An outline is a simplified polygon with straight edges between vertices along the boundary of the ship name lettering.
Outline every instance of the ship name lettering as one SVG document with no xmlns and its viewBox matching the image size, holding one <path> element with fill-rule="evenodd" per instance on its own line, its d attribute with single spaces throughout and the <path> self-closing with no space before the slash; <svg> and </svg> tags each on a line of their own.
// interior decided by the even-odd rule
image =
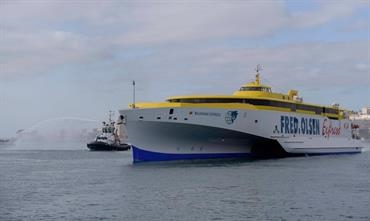
<svg viewBox="0 0 370 221">
<path fill-rule="evenodd" d="M 322 134 L 324 137 L 329 138 L 331 136 L 335 136 L 340 135 L 340 133 L 341 127 L 339 126 L 337 127 L 332 125 L 332 124 L 331 120 L 325 119 L 323 123 L 322 130 Z"/>
<path fill-rule="evenodd" d="M 195 112 L 193 113 L 197 116 L 207 116 L 220 117 L 221 115 L 220 113 L 212 112 Z"/>
<path fill-rule="evenodd" d="M 280 121 L 280 133 L 287 134 L 293 134 L 314 135 L 320 135 L 320 119 L 301 117 L 301 118 L 290 116 L 281 116 Z"/>
</svg>

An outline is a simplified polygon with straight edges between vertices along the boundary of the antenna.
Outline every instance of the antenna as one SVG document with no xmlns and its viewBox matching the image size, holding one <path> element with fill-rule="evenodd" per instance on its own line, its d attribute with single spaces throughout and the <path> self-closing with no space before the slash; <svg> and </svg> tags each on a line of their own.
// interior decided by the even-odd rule
<svg viewBox="0 0 370 221">
<path fill-rule="evenodd" d="M 260 71 L 264 69 L 263 68 L 261 64 L 257 64 L 256 69 L 255 67 L 255 71 L 257 72 L 258 75 Z"/>
<path fill-rule="evenodd" d="M 109 123 L 113 122 L 112 121 L 112 116 L 114 115 L 114 111 L 110 110 L 109 111 Z"/>
<path fill-rule="evenodd" d="M 256 78 L 255 83 L 256 85 L 260 85 L 260 80 L 259 73 L 260 75 L 259 71 L 262 70 L 262 65 L 260 64 L 258 64 L 255 69 L 256 73 Z"/>
<path fill-rule="evenodd" d="M 134 79 L 132 83 L 133 87 L 133 103 L 132 107 L 135 108 L 135 82 Z"/>
</svg>

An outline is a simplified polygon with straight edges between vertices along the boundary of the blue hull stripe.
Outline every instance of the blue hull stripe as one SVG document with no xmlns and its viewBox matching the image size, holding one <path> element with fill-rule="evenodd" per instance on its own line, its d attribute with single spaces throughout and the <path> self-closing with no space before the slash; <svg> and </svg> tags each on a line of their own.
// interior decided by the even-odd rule
<svg viewBox="0 0 370 221">
<path fill-rule="evenodd" d="M 144 150 L 139 148 L 135 146 L 132 146 L 133 154 L 133 162 L 135 163 L 139 162 L 152 161 L 163 161 L 180 160 L 203 159 L 211 159 L 234 158 L 250 158 L 257 157 L 252 153 L 216 153 L 194 154 L 179 154 L 175 153 L 175 154 L 155 152 Z M 329 155 L 348 154 L 352 154 L 361 153 L 361 151 L 352 151 L 350 152 L 341 152 L 311 153 L 287 154 L 290 156 L 304 156 L 304 155 L 308 156 Z"/>
<path fill-rule="evenodd" d="M 154 161 L 161 161 L 180 160 L 201 159 L 208 159 L 229 158 L 246 158 L 251 157 L 251 153 L 216 153 L 194 154 L 179 154 L 163 153 L 155 152 L 144 150 L 134 146 L 132 146 L 133 154 L 133 160 L 135 164 L 135 162 Z"/>
</svg>

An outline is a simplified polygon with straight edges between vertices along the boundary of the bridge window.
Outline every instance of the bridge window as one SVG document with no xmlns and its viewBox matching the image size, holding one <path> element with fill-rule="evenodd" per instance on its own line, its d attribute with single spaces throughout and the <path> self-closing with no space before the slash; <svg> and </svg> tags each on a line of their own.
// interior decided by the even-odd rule
<svg viewBox="0 0 370 221">
<path fill-rule="evenodd" d="M 240 91 L 258 91 L 267 92 L 271 92 L 271 88 L 265 87 L 242 87 L 241 86 Z"/>
</svg>

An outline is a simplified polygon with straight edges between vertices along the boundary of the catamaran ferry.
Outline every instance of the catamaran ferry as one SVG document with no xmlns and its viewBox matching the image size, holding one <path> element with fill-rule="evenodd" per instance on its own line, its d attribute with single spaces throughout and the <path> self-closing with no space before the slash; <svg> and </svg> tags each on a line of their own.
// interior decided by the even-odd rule
<svg viewBox="0 0 370 221">
<path fill-rule="evenodd" d="M 346 112 L 337 105 L 323 106 L 306 103 L 298 95 L 298 91 L 292 89 L 286 94 L 272 92 L 271 87 L 261 84 L 259 67 L 256 71 L 255 81 L 242 85 L 240 89 L 231 95 L 216 95 L 182 96 L 170 97 L 165 102 L 147 103 L 133 103 L 126 109 L 119 111 L 124 117 L 129 139 L 132 144 L 134 162 L 197 159 L 226 158 L 264 157 L 278 157 L 303 154 L 313 155 L 324 154 L 359 153 L 363 147 L 359 140 Z"/>
</svg>

